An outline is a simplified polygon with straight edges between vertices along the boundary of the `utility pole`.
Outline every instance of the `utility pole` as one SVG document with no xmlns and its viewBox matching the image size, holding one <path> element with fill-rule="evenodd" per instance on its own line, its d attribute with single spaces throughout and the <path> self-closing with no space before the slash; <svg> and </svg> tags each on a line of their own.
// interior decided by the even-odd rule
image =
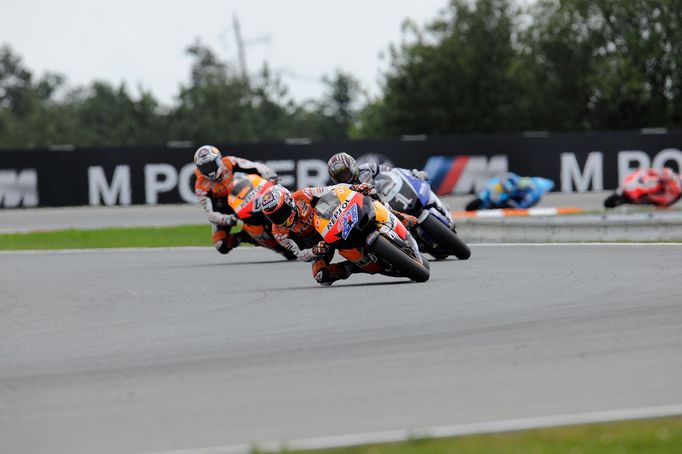
<svg viewBox="0 0 682 454">
<path fill-rule="evenodd" d="M 237 14 L 233 14 L 233 26 L 237 46 L 240 71 L 243 80 L 248 87 L 249 83 L 248 70 L 246 59 L 246 46 L 252 44 L 269 42 L 271 38 L 267 35 L 251 39 L 245 41 L 242 36 L 240 24 Z"/>
<path fill-rule="evenodd" d="M 235 33 L 236 42 L 238 51 L 238 55 L 240 70 L 242 77 L 243 81 L 248 85 L 248 75 L 246 61 L 245 51 L 244 46 L 244 42 L 242 38 L 240 24 L 239 20 L 236 14 L 233 17 L 233 26 Z"/>
</svg>

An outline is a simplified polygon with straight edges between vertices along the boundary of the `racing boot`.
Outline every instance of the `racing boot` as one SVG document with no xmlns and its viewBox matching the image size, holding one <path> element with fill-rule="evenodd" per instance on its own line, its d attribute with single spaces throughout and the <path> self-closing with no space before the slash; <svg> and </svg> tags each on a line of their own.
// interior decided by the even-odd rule
<svg viewBox="0 0 682 454">
<path fill-rule="evenodd" d="M 326 286 L 330 286 L 334 281 L 346 279 L 352 274 L 352 263 L 348 262 L 344 262 L 340 263 L 330 264 L 329 265 L 320 269 L 314 276 L 316 281 L 320 284 Z"/>
<path fill-rule="evenodd" d="M 400 211 L 392 210 L 393 214 L 399 219 L 408 231 L 412 231 L 418 224 L 418 220 L 416 217 Z"/>
<path fill-rule="evenodd" d="M 218 230 L 214 232 L 212 237 L 214 246 L 218 252 L 222 254 L 226 254 L 236 247 L 240 245 L 240 240 L 237 235 L 231 234 L 224 230 Z"/>
</svg>

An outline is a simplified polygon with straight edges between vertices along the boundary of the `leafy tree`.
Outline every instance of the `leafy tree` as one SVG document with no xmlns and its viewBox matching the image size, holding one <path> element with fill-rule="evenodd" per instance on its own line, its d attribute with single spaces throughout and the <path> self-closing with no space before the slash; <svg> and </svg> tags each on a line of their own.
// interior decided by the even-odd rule
<svg viewBox="0 0 682 454">
<path fill-rule="evenodd" d="M 590 1 L 586 0 L 563 1 L 540 0 L 532 11 L 533 22 L 522 41 L 525 46 L 523 67 L 528 69 L 528 81 L 532 82 L 528 95 L 533 123 L 544 129 L 623 129 L 654 125 L 679 127 L 682 119 L 682 77 L 679 70 L 682 63 L 682 5 L 678 2 L 655 0 Z"/>
<path fill-rule="evenodd" d="M 480 0 L 474 4 L 464 0 L 453 0 L 438 18 L 421 30 L 411 23 L 405 23 L 404 31 L 407 36 L 400 48 L 391 48 L 391 67 L 385 77 L 383 99 L 370 109 L 373 121 L 366 123 L 368 128 L 361 132 L 365 135 L 442 134 L 457 132 L 488 132 L 514 129 L 519 94 L 516 80 L 511 75 L 515 62 L 516 52 L 513 45 L 515 37 L 515 24 L 518 14 L 512 7 L 509 0 Z"/>
<path fill-rule="evenodd" d="M 0 145 L 8 147 L 37 146 L 44 146 L 48 137 L 51 133 L 53 113 L 53 95 L 63 85 L 64 77 L 49 72 L 35 82 L 32 72 L 23 65 L 20 57 L 14 53 L 9 46 L 5 45 L 0 48 Z"/>
<path fill-rule="evenodd" d="M 212 51 L 199 42 L 188 48 L 188 54 L 193 58 L 190 85 L 181 87 L 178 107 L 171 113 L 171 128 L 173 139 L 200 142 L 241 141 L 255 139 L 255 130 L 248 120 L 251 115 L 250 90 L 247 82 L 240 77 L 235 69 L 220 61 Z"/>
<path fill-rule="evenodd" d="M 339 139 L 348 138 L 354 128 L 362 100 L 363 92 L 359 81 L 350 74 L 338 69 L 333 76 L 325 76 L 322 80 L 326 88 L 320 100 L 313 100 L 303 104 L 296 110 L 293 120 L 292 127 L 299 130 L 299 135 L 315 139 Z"/>
</svg>

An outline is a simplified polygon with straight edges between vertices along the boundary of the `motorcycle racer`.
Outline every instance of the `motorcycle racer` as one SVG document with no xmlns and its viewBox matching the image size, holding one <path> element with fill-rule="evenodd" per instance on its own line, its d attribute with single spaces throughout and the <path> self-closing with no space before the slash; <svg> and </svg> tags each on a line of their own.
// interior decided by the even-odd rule
<svg viewBox="0 0 682 454">
<path fill-rule="evenodd" d="M 374 179 L 379 173 L 391 170 L 391 166 L 370 162 L 362 164 L 357 164 L 356 160 L 348 154 L 343 152 L 334 154 L 328 161 L 328 170 L 331 180 L 335 183 L 359 184 L 364 183 L 374 185 Z M 425 171 L 413 169 L 410 172 L 416 177 L 426 181 L 429 177 Z"/>
<path fill-rule="evenodd" d="M 194 158 L 196 180 L 195 185 L 195 193 L 212 226 L 212 240 L 215 248 L 222 254 L 226 254 L 240 243 L 241 239 L 240 232 L 243 224 L 236 217 L 227 203 L 227 197 L 229 193 L 234 173 L 239 172 L 250 174 L 256 174 L 276 182 L 277 174 L 265 165 L 234 156 L 222 156 L 220 151 L 216 147 L 209 145 L 203 145 L 195 151 Z"/>
<path fill-rule="evenodd" d="M 261 199 L 263 212 L 273 225 L 272 231 L 278 242 L 295 254 L 300 261 L 312 262 L 312 273 L 316 281 L 323 285 L 329 285 L 338 280 L 347 279 L 351 274 L 365 271 L 353 263 L 347 260 L 339 263 L 330 263 L 335 251 L 326 243 L 315 229 L 313 224 L 314 208 L 319 199 L 334 189 L 334 186 L 324 187 L 314 187 L 299 189 L 292 194 L 284 187 L 276 185 L 263 195 Z M 358 185 L 350 185 L 350 189 L 368 195 L 374 190 L 370 185 L 362 184 Z"/>
<path fill-rule="evenodd" d="M 653 205 L 662 207 L 666 207 L 670 206 L 679 200 L 682 194 L 682 181 L 681 177 L 669 168 L 643 168 L 635 171 L 626 177 L 622 188 L 618 189 L 604 201 L 605 207 L 610 208 L 626 203 L 645 205 Z"/>
<path fill-rule="evenodd" d="M 484 190 L 478 193 L 477 197 L 466 205 L 466 210 L 471 211 L 480 209 L 501 208 L 529 208 L 537 204 L 545 193 L 549 192 L 554 186 L 553 181 L 539 177 L 522 177 L 512 172 L 509 172 L 498 177 L 494 177 L 487 181 Z"/>
<path fill-rule="evenodd" d="M 370 195 L 380 201 L 380 199 L 373 187 L 375 183 L 375 177 L 382 172 L 390 171 L 391 167 L 383 164 L 371 163 L 367 163 L 358 165 L 355 159 L 348 154 L 343 152 L 333 155 L 328 161 L 328 170 L 331 180 L 337 184 L 344 183 L 358 186 L 363 185 L 363 190 L 358 192 L 366 191 L 366 195 Z M 399 211 L 392 209 L 389 205 L 385 204 L 410 231 L 419 223 L 415 217 Z M 427 173 L 413 168 L 410 172 L 416 177 L 426 181 L 429 178 Z"/>
</svg>

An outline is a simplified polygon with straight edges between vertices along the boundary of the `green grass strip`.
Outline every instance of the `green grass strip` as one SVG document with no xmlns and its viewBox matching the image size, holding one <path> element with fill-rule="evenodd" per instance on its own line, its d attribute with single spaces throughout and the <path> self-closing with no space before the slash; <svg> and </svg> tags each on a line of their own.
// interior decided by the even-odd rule
<svg viewBox="0 0 682 454">
<path fill-rule="evenodd" d="M 445 453 L 462 454 L 627 454 L 632 453 L 655 454 L 682 454 L 682 417 L 665 418 L 581 425 L 494 434 L 465 436 L 439 439 L 417 438 L 408 442 L 367 445 L 358 447 L 308 451 L 302 451 L 306 454 L 437 454 Z"/>
<path fill-rule="evenodd" d="M 0 250 L 58 249 L 120 248 L 125 247 L 163 247 L 186 246 L 211 246 L 211 227 L 207 224 L 168 227 L 113 228 L 86 230 L 66 230 L 22 233 L 0 234 Z"/>
</svg>

